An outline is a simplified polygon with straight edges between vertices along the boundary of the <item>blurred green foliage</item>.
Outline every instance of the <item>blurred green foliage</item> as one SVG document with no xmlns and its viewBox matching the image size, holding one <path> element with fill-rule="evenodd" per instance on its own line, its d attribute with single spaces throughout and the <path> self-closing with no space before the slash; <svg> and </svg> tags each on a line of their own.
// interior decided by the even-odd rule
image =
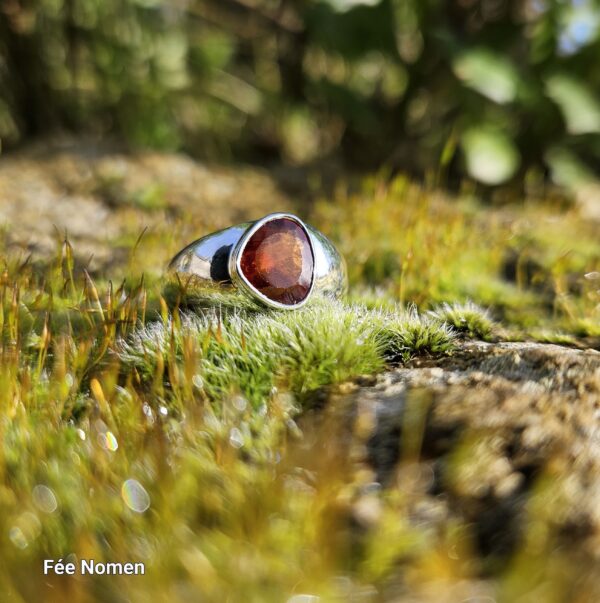
<svg viewBox="0 0 600 603">
<path fill-rule="evenodd" d="M 349 165 L 368 168 L 384 165 L 422 175 L 433 171 L 457 178 L 466 174 L 491 186 L 517 180 L 550 178 L 569 187 L 593 182 L 600 162 L 600 69 L 596 66 L 600 50 L 600 1 L 591 0 L 9 0 L 0 7 L 0 137 L 5 147 L 56 129 L 115 136 L 134 145 L 186 150 L 201 158 L 312 163 L 331 156 L 342 157 Z"/>
</svg>

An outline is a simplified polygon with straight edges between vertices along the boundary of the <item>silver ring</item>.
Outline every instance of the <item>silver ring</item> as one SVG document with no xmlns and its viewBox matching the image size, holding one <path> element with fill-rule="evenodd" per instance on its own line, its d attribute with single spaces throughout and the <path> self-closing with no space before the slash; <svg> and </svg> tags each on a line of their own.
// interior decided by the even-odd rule
<svg viewBox="0 0 600 603">
<path fill-rule="evenodd" d="M 174 287 L 180 301 L 193 304 L 252 306 L 260 305 L 285 310 L 298 309 L 317 296 L 339 299 L 347 291 L 347 272 L 344 260 L 326 236 L 294 215 L 286 213 L 273 213 L 253 222 L 247 222 L 204 236 L 182 249 L 171 261 L 168 268 L 168 285 L 169 297 L 173 297 Z"/>
</svg>

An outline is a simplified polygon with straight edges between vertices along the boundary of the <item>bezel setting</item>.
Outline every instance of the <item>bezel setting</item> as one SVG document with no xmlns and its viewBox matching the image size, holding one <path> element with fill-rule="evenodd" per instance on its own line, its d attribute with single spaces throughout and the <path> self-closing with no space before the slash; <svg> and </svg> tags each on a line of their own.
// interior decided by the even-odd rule
<svg viewBox="0 0 600 603">
<path fill-rule="evenodd" d="M 294 310 L 303 306 L 309 301 L 315 285 L 315 268 L 316 258 L 313 238 L 308 228 L 297 216 L 287 213 L 272 213 L 255 222 L 246 230 L 232 250 L 229 257 L 229 272 L 232 282 L 239 288 L 268 307 L 285 310 Z M 311 280 L 309 289 L 304 299 L 294 304 L 285 304 L 272 299 L 265 295 L 252 284 L 243 272 L 241 262 L 244 251 L 249 240 L 259 229 L 270 222 L 285 219 L 293 222 L 299 226 L 305 234 L 309 244 L 313 260 Z"/>
</svg>

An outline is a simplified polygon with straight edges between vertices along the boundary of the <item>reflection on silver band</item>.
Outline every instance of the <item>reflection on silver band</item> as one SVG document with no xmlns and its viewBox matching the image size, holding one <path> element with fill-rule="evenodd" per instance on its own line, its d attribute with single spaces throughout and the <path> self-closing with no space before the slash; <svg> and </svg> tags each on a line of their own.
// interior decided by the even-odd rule
<svg viewBox="0 0 600 603">
<path fill-rule="evenodd" d="M 266 216 L 260 220 L 239 224 L 208 235 L 193 242 L 178 253 L 171 261 L 168 268 L 168 295 L 170 299 L 176 295 L 179 301 L 193 305 L 230 305 L 242 307 L 254 307 L 262 305 L 283 309 L 294 309 L 319 296 L 337 299 L 344 295 L 347 289 L 347 274 L 345 262 L 337 250 L 327 237 L 311 226 L 300 221 L 297 217 L 290 214 L 277 213 Z M 302 225 L 309 237 L 314 257 L 313 282 L 310 293 L 304 302 L 295 306 L 286 306 L 268 299 L 245 286 L 236 272 L 237 259 L 236 254 L 245 235 L 265 223 L 276 218 L 285 218 L 292 219 Z"/>
</svg>

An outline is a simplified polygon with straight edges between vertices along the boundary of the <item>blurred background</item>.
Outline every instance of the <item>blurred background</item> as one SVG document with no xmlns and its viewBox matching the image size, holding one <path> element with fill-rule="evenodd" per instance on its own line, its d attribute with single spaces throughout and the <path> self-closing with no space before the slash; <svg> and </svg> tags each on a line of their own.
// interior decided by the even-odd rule
<svg viewBox="0 0 600 603">
<path fill-rule="evenodd" d="M 316 167 L 339 166 L 345 171 L 364 172 L 383 167 L 422 178 L 434 174 L 450 187 L 468 177 L 486 186 L 523 186 L 549 182 L 571 189 L 595 187 L 600 160 L 600 0 L 3 0 L 0 6 L 0 136 L 4 153 L 32 139 L 65 132 L 125 142 L 129 147 L 181 150 L 203 161 Z"/>
</svg>

